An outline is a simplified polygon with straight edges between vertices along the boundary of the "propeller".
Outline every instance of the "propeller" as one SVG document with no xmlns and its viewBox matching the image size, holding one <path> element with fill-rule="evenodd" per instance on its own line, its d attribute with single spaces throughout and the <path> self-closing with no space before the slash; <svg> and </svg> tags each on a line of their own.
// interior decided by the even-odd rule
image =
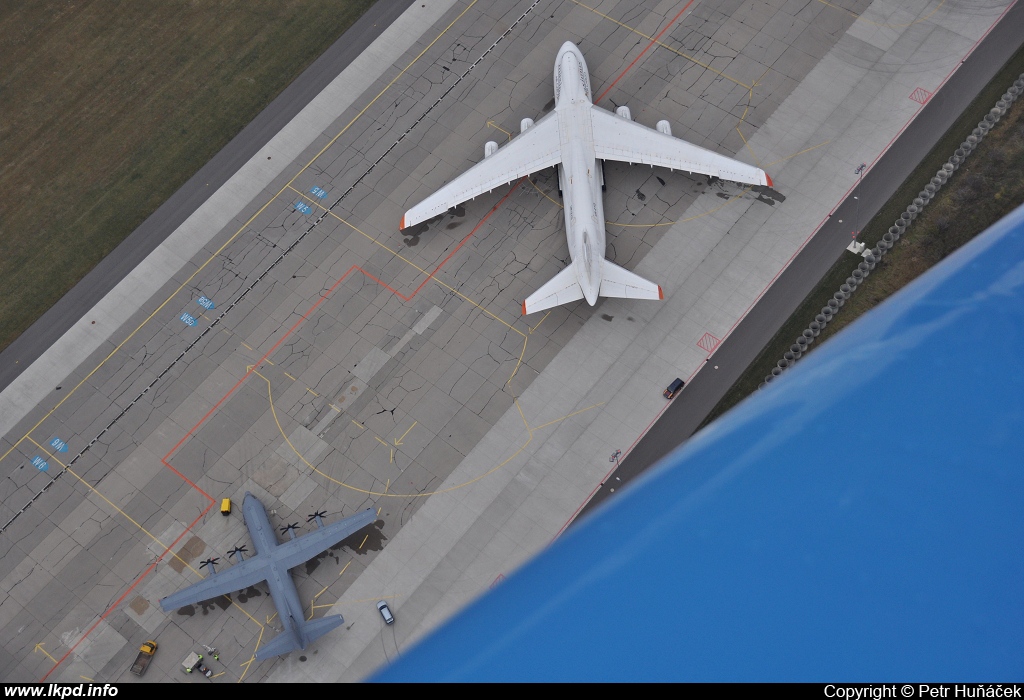
<svg viewBox="0 0 1024 700">
<path fill-rule="evenodd" d="M 307 517 L 307 523 L 315 520 L 319 528 L 325 527 L 324 526 L 322 518 L 327 515 L 326 511 L 317 511 Z"/>
<path fill-rule="evenodd" d="M 298 522 L 286 525 L 279 528 L 282 533 L 283 534 L 287 533 L 291 539 L 295 539 L 295 530 L 298 530 Z"/>
<path fill-rule="evenodd" d="M 248 550 L 244 545 L 242 546 L 237 546 L 228 552 L 227 555 L 230 557 L 238 556 L 239 561 L 244 561 L 244 555 Z"/>
<path fill-rule="evenodd" d="M 201 562 L 200 567 L 209 567 L 211 575 L 216 574 L 215 565 L 219 564 L 219 558 L 213 557 L 208 559 Z"/>
</svg>

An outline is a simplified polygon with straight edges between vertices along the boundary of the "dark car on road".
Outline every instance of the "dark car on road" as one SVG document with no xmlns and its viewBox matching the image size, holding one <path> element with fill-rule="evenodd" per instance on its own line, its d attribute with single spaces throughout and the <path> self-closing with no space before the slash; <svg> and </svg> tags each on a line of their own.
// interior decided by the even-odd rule
<svg viewBox="0 0 1024 700">
<path fill-rule="evenodd" d="M 676 378 L 663 392 L 663 396 L 667 399 L 672 399 L 684 385 L 684 381 L 680 378 Z"/>
</svg>

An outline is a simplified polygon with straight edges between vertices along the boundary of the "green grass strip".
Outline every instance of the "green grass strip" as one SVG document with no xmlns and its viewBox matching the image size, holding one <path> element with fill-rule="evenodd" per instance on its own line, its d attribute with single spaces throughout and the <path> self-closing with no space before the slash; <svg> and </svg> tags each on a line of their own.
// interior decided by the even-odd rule
<svg viewBox="0 0 1024 700">
<path fill-rule="evenodd" d="M 366 11 L 374 0 L 325 2 L 290 0 L 115 2 L 92 0 L 73 3 L 11 0 L 0 4 L 0 211 L 0 349 L 4 348 L 56 302 L 192 176 Z"/>
</svg>

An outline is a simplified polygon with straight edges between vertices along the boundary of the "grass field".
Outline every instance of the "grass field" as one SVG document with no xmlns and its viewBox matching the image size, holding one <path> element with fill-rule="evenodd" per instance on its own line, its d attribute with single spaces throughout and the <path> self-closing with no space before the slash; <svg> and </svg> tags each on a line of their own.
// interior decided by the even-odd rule
<svg viewBox="0 0 1024 700">
<path fill-rule="evenodd" d="M 372 5 L 374 0 L 245 0 L 231 1 L 137 0 L 115 3 L 108 0 L 45 1 L 4 0 L 0 6 L 0 347 L 5 347 L 62 296 L 231 139 Z"/>
<path fill-rule="evenodd" d="M 812 352 L 827 339 L 890 296 L 1024 202 L 1024 100 L 1019 99 L 933 199 L 815 341 L 808 352 Z M 1024 50 L 1018 51 L 981 93 L 861 233 L 860 240 L 872 247 L 894 222 L 1024 69 Z M 811 292 L 701 424 L 701 429 L 752 393 L 857 266 L 862 257 L 846 251 Z"/>
</svg>

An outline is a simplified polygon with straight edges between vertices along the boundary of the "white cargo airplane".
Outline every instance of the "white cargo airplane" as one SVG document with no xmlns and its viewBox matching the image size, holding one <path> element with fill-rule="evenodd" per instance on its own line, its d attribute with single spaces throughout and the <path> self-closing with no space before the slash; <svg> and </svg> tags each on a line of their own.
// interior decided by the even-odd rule
<svg viewBox="0 0 1024 700">
<path fill-rule="evenodd" d="M 436 216 L 465 201 L 547 167 L 562 165 L 558 172 L 571 264 L 522 302 L 524 315 L 585 298 L 593 306 L 599 296 L 641 299 L 663 299 L 661 287 L 605 259 L 605 222 L 602 197 L 603 175 L 598 159 L 647 164 L 705 174 L 742 183 L 772 186 L 772 181 L 762 170 L 672 137 L 669 123 L 662 119 L 655 130 L 632 122 L 628 107 L 619 107 L 614 114 L 593 104 L 587 65 L 580 50 L 571 41 L 562 44 L 554 66 L 555 109 L 537 122 L 527 118 L 521 121 L 521 135 L 500 149 L 495 141 L 485 144 L 485 159 L 406 212 L 401 223 L 402 230 Z"/>
</svg>

